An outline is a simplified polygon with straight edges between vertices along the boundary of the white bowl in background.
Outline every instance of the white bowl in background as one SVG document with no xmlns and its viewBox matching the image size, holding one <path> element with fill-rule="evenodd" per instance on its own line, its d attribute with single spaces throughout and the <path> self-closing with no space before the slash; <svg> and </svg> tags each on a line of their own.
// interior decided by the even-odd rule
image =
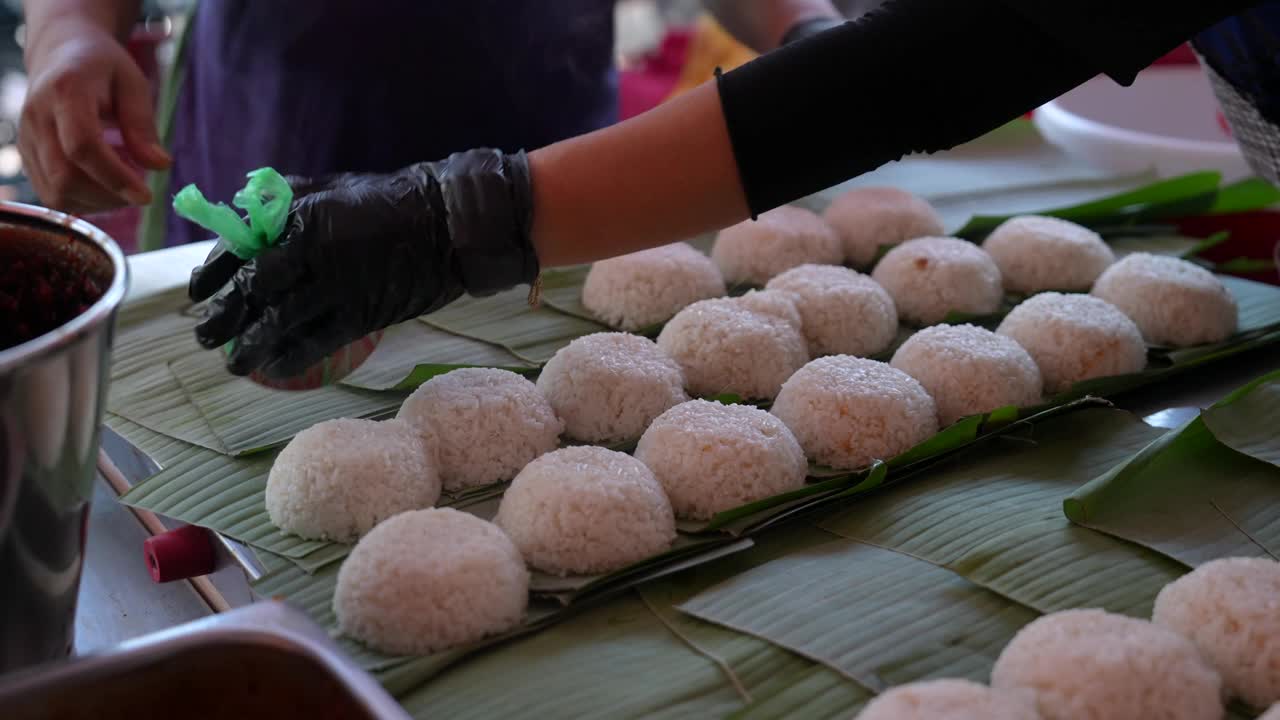
<svg viewBox="0 0 1280 720">
<path fill-rule="evenodd" d="M 1219 107 L 1207 78 L 1199 66 L 1159 66 L 1142 71 L 1131 87 L 1122 87 L 1104 76 L 1096 77 L 1035 111 L 1033 121 L 1048 141 L 1098 167 L 1124 173 L 1153 169 L 1162 177 L 1203 170 L 1219 170 L 1227 181 L 1237 180 L 1253 174 L 1222 120 Z"/>
</svg>

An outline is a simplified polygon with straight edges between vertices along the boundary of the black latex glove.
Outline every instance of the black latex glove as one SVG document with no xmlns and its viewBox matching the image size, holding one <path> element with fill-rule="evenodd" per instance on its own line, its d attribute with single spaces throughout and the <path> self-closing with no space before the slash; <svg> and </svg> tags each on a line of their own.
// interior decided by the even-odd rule
<svg viewBox="0 0 1280 720">
<path fill-rule="evenodd" d="M 529 238 L 532 200 L 528 164 L 524 153 L 504 154 L 497 150 L 480 149 L 452 155 L 445 161 L 417 164 L 391 174 L 340 174 L 314 180 L 290 178 L 295 196 L 283 236 L 276 246 L 245 263 L 219 246 L 192 274 L 188 292 L 193 301 L 210 300 L 208 317 L 195 330 L 200 344 L 209 349 L 237 340 L 226 366 L 237 376 L 259 371 L 271 379 L 293 377 L 339 348 L 374 331 L 437 310 L 463 294 L 486 295 L 536 280 L 539 265 Z"/>
</svg>

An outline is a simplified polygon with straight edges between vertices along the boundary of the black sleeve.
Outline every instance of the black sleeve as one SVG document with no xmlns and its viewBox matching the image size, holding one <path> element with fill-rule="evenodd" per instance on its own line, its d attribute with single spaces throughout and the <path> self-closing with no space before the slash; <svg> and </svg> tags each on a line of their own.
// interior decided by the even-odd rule
<svg viewBox="0 0 1280 720">
<path fill-rule="evenodd" d="M 972 139 L 1048 101 L 1099 73 L 1114 72 L 1121 78 L 1130 69 L 1147 65 L 1203 27 L 1255 3 L 1236 0 L 1203 0 L 1193 3 L 1143 0 L 892 0 L 881 8 L 840 27 L 778 49 L 718 78 L 722 105 L 748 204 L 754 215 L 825 188 L 913 152 L 936 152 Z M 1096 6 L 1098 21 L 1118 23 L 1095 36 L 1045 31 L 1054 19 L 1071 18 L 1081 5 Z M 1151 18 L 1145 25 L 1136 21 L 1145 12 Z M 1126 9 L 1106 9 L 1105 1 Z M 1055 6 L 1040 13 L 1040 4 Z M 1070 27 L 1080 28 L 1086 17 Z"/>
</svg>

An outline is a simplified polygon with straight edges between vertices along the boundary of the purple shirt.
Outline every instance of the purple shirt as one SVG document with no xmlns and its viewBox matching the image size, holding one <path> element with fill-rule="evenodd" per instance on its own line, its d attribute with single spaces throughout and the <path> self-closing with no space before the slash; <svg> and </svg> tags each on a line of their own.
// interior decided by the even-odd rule
<svg viewBox="0 0 1280 720">
<path fill-rule="evenodd" d="M 617 119 L 617 80 L 613 62 L 613 0 L 452 0 L 363 0 L 205 0 L 199 4 L 187 42 L 187 66 L 173 121 L 171 193 L 194 181 L 211 200 L 229 202 L 249 170 L 268 165 L 285 174 L 312 175 L 343 171 L 390 171 L 417 161 L 444 159 L 449 153 L 477 147 L 529 150 L 610 124 Z M 169 214 L 167 244 L 176 245 L 208 238 L 208 233 Z"/>
</svg>

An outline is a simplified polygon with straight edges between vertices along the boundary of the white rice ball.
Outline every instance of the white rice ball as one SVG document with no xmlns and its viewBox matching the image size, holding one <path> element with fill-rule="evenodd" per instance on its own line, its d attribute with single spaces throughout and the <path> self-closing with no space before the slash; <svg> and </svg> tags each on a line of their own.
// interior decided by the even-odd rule
<svg viewBox="0 0 1280 720">
<path fill-rule="evenodd" d="M 803 329 L 811 355 L 840 354 L 863 356 L 873 355 L 886 349 L 895 338 L 898 330 L 897 309 L 888 292 L 868 276 L 842 266 L 806 264 L 787 271 L 769 281 L 767 289 L 788 291 L 797 296 Z"/>
<path fill-rule="evenodd" d="M 1046 290 L 1069 291 L 1087 291 L 1103 271 L 1115 261 L 1115 256 L 1099 234 L 1081 225 L 1053 217 L 1028 215 L 1011 218 L 1002 223 L 987 237 L 982 246 L 994 260 L 1002 275 L 1004 288 L 1016 292 L 1030 294 Z"/>
<path fill-rule="evenodd" d="M 844 259 L 839 236 L 820 216 L 803 208 L 785 205 L 758 215 L 757 221 L 748 220 L 722 230 L 717 236 L 712 252 L 712 258 L 729 284 L 745 283 L 761 286 L 778 273 L 805 263 L 838 264 Z"/>
<path fill-rule="evenodd" d="M 682 310 L 664 327 L 656 343 L 680 364 L 685 374 L 686 386 L 693 395 L 706 397 L 728 392 L 750 399 L 770 399 L 775 396 L 785 380 L 808 360 L 806 343 L 798 327 L 775 315 L 754 311 L 741 299 L 722 298 L 700 301 Z"/>
<path fill-rule="evenodd" d="M 582 302 L 585 308 L 608 325 L 623 330 L 634 331 L 664 322 L 684 307 L 696 301 L 726 295 L 726 287 L 719 270 L 710 258 L 686 243 L 676 243 L 597 262 L 589 270 L 582 289 Z"/>
<path fill-rule="evenodd" d="M 503 496 L 495 522 L 508 533 L 530 566 L 558 575 L 608 573 L 665 551 L 676 538 L 675 522 L 671 504 L 650 469 L 632 456 L 595 446 L 575 446 L 551 452 L 524 467 Z"/>
<path fill-rule="evenodd" d="M 791 431 L 776 417 L 760 409 L 745 405 L 728 405 L 702 400 L 694 400 L 674 407 L 657 418 L 640 439 L 634 456 L 649 468 L 663 487 L 678 517 L 705 520 L 721 512 L 803 486 L 808 467 L 804 453 Z"/>
<path fill-rule="evenodd" d="M 1238 314 L 1236 301 L 1220 280 L 1207 270 L 1188 261 L 1173 257 L 1134 252 L 1113 265 L 1099 277 L 1091 293 L 1113 304 L 1133 320 L 1147 341 L 1153 344 L 1181 347 L 1222 341 L 1234 334 L 1237 328 Z"/>
<path fill-rule="evenodd" d="M 1016 306 L 998 327 L 997 333 L 1010 337 L 1027 350 L 1040 369 L 1046 392 L 1053 394 L 1067 390 L 1076 382 L 1094 378 L 1138 372 L 1146 366 L 1146 346 L 1136 325 L 1116 307 L 1098 298 L 1087 295 L 1047 292 L 1035 295 Z"/>
<path fill-rule="evenodd" d="M 890 365 L 916 378 L 937 403 L 940 423 L 946 426 L 965 416 L 988 412 L 1006 406 L 1028 407 L 1040 401 L 1042 386 L 1040 371 L 1031 356 L 1014 340 L 973 325 L 940 325 L 923 329 L 910 337 L 895 353 Z"/>
<path fill-rule="evenodd" d="M 342 633 L 382 652 L 397 654 L 424 654 L 476 641 L 511 629 L 522 622 L 528 603 L 529 573 L 515 545 L 498 527 L 475 516 L 449 508 L 404 512 L 378 525 L 357 544 L 340 568 L 332 606 Z"/>
<path fill-rule="evenodd" d="M 802 329 L 802 318 L 798 306 L 799 298 L 796 294 L 779 290 L 751 290 L 733 300 L 753 312 L 769 315 L 787 322 L 798 330 Z"/>
<path fill-rule="evenodd" d="M 1277 702 L 1270 707 L 1265 713 L 1257 718 L 1257 720 L 1280 720 L 1280 702 Z"/>
<path fill-rule="evenodd" d="M 961 679 L 942 679 L 911 683 L 894 687 L 882 693 L 866 705 L 855 720 L 1040 720 L 1034 701 L 1034 695 L 1024 690 L 997 690 L 981 684 Z"/>
<path fill-rule="evenodd" d="M 486 368 L 463 368 L 434 377 L 415 390 L 403 404 L 397 416 L 416 428 L 438 454 L 440 472 L 444 488 L 450 492 L 509 480 L 529 461 L 556 448 L 563 425 L 546 399 L 528 379 L 509 371 Z"/>
<path fill-rule="evenodd" d="M 1255 708 L 1262 708 L 1280 701 L 1280 563 L 1270 559 L 1238 557 L 1211 561 L 1167 585 L 1156 597 L 1152 621 L 1192 640 L 1208 660 L 1221 674 L 1229 692 Z"/>
<path fill-rule="evenodd" d="M 867 267 L 871 265 L 881 247 L 895 245 L 920 237 L 943 235 L 944 230 L 940 217 L 928 202 L 908 192 L 890 187 L 864 187 L 850 190 L 836 197 L 825 211 L 823 217 L 837 232 L 841 239 L 846 259 L 857 267 Z"/>
<path fill-rule="evenodd" d="M 842 355 L 817 359 L 807 364 L 786 381 L 772 407 L 773 414 L 780 418 L 795 435 L 809 457 L 822 464 L 841 469 L 862 468 L 877 459 L 888 460 L 930 437 L 938 431 L 937 406 L 922 385 L 909 375 L 882 362 Z"/>
<path fill-rule="evenodd" d="M 1168 720 L 1206 720 L 1222 718 L 1221 682 L 1216 672 L 1204 662 L 1194 645 L 1180 635 L 1146 621 L 1093 609 L 1063 611 L 1044 616 L 1023 627 L 1002 651 L 993 668 L 991 685 L 999 689 L 1027 688 L 1035 692 L 1039 709 L 1045 720 L 1134 720 L 1140 718 L 1162 718 Z"/>
<path fill-rule="evenodd" d="M 579 441 L 597 443 L 633 440 L 639 437 L 650 422 L 664 411 L 688 399 L 684 390 L 685 376 L 679 364 L 648 338 L 626 333 L 596 333 L 575 339 L 556 353 L 543 368 L 536 385 L 565 424 L 566 435 Z"/>
<path fill-rule="evenodd" d="M 430 507 L 438 500 L 442 485 L 430 449 L 413 429 L 403 422 L 354 419 L 336 419 L 318 423 L 295 436 L 278 455 L 269 472 L 264 500 L 271 521 L 284 531 L 306 538 L 342 542 L 351 542 L 387 518 L 404 511 Z"/>
<path fill-rule="evenodd" d="M 976 244 L 955 238 L 927 237 L 907 241 L 889 251 L 874 269 L 872 278 L 887 290 L 903 319 L 921 325 L 930 325 L 941 321 L 951 312 L 985 315 L 996 312 L 1000 307 L 1004 296 L 1000 272 L 992 258 Z"/>
</svg>

